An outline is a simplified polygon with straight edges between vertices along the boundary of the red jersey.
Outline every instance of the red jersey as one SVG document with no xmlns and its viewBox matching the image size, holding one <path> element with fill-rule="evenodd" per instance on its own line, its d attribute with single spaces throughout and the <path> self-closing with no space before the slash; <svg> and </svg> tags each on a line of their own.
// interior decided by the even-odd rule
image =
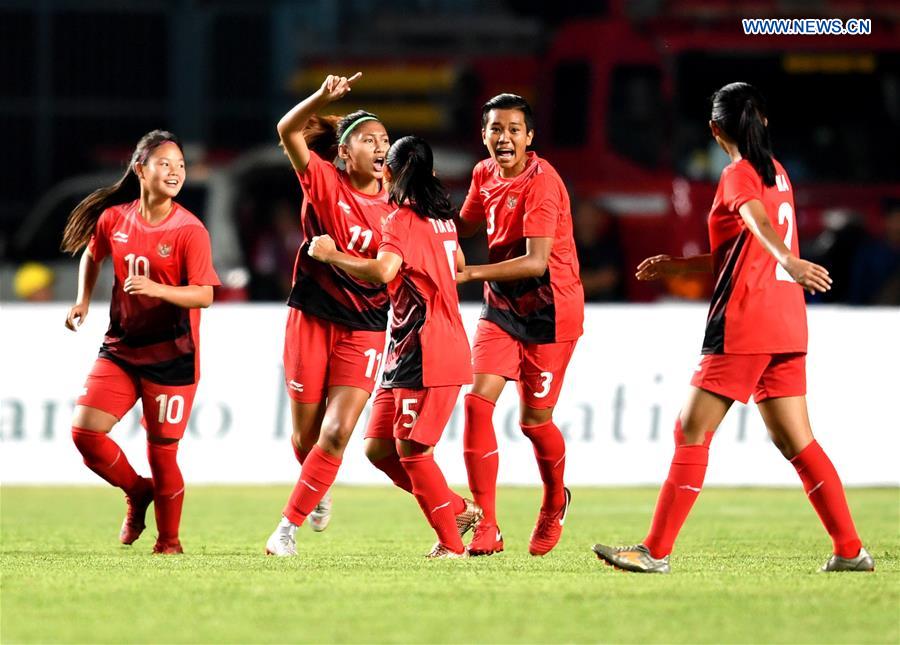
<svg viewBox="0 0 900 645">
<path fill-rule="evenodd" d="M 391 338 L 384 369 L 382 387 L 415 389 L 465 384 L 473 382 L 470 348 L 460 314 L 456 280 L 456 256 L 458 245 L 456 226 L 452 221 L 421 217 L 408 207 L 401 207 L 389 216 L 384 225 L 379 250 L 393 253 L 403 258 L 400 270 L 388 287 L 392 309 Z"/>
<path fill-rule="evenodd" d="M 124 293 L 123 284 L 130 275 L 143 275 L 158 283 L 173 286 L 199 285 L 216 286 L 220 284 L 212 263 L 209 235 L 201 221 L 174 201 L 171 211 L 161 223 L 150 226 L 139 214 L 139 200 L 130 203 L 113 206 L 105 210 L 99 218 L 88 247 L 96 263 L 111 255 L 114 271 L 114 280 L 110 308 L 110 323 L 99 355 L 133 370 L 150 381 L 168 385 L 185 385 L 195 383 L 199 378 L 199 332 L 200 310 L 182 308 L 157 298 Z"/>
<path fill-rule="evenodd" d="M 386 287 L 354 278 L 338 268 L 312 259 L 308 254 L 309 243 L 314 236 L 328 234 L 334 239 L 337 249 L 356 257 L 375 258 L 381 238 L 381 230 L 384 219 L 393 209 L 388 203 L 387 193 L 383 190 L 375 195 L 364 194 L 353 188 L 346 173 L 325 161 L 314 152 L 310 152 L 310 161 L 305 172 L 297 173 L 304 195 L 301 217 L 301 228 L 304 239 L 300 247 L 295 265 L 294 282 L 287 304 L 306 313 L 356 329 L 382 331 L 386 328 L 389 303 Z"/>
<path fill-rule="evenodd" d="M 482 318 L 493 322 L 518 339 L 531 343 L 548 343 L 575 340 L 583 333 L 584 299 L 573 235 L 570 202 L 565 186 L 553 166 L 530 151 L 524 172 L 511 180 L 500 177 L 498 165 L 491 159 L 484 160 L 475 166 L 469 191 L 459 217 L 468 222 L 485 222 L 491 264 L 525 255 L 527 237 L 549 237 L 554 239 L 547 270 L 542 277 L 503 282 L 485 282 Z"/>
<path fill-rule="evenodd" d="M 713 266 L 717 279 L 709 311 L 702 354 L 763 354 L 807 352 L 807 331 L 806 310 L 802 287 L 796 283 L 746 227 L 738 211 L 742 205 L 752 200 L 761 200 L 771 224 L 788 248 L 796 251 L 798 247 L 792 188 L 784 168 L 775 160 L 776 186 L 767 187 L 749 162 L 743 159 L 727 166 L 722 172 L 708 222 Z"/>
</svg>

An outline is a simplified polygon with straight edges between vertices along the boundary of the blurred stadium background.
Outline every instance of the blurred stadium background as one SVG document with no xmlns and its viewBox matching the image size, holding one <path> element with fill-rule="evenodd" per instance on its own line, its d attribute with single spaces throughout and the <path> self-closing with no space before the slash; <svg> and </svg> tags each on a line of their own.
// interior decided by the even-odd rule
<svg viewBox="0 0 900 645">
<path fill-rule="evenodd" d="M 500 90 L 518 92 L 534 103 L 538 121 L 535 149 L 558 167 L 572 194 L 583 277 L 589 301 L 642 302 L 663 299 L 704 300 L 712 285 L 703 278 L 644 285 L 632 279 L 635 263 L 653 252 L 692 253 L 707 248 L 705 218 L 724 157 L 707 135 L 708 99 L 713 89 L 738 78 L 758 85 L 769 98 L 775 150 L 796 184 L 797 219 L 803 255 L 827 265 L 836 286 L 822 301 L 860 305 L 899 305 L 900 301 L 900 11 L 897 2 L 668 0 L 609 1 L 333 0 L 0 0 L 0 103 L 6 148 L 0 174 L 0 300 L 69 300 L 74 292 L 76 262 L 58 253 L 59 238 L 67 212 L 85 193 L 117 176 L 140 134 L 158 126 L 172 130 L 188 144 L 189 180 L 179 199 L 206 221 L 213 238 L 216 263 L 226 283 L 217 301 L 284 301 L 297 244 L 298 185 L 276 146 L 274 123 L 290 106 L 316 88 L 326 73 L 365 73 L 352 96 L 334 110 L 369 109 L 382 116 L 394 138 L 413 132 L 428 137 L 439 150 L 438 169 L 461 203 L 473 163 L 481 158 L 479 106 Z M 744 37 L 739 18 L 753 16 L 869 17 L 874 34 L 862 37 Z M 467 243 L 466 253 L 475 261 L 485 256 L 482 240 Z M 470 285 L 463 297 L 478 301 L 480 285 Z"/>
</svg>

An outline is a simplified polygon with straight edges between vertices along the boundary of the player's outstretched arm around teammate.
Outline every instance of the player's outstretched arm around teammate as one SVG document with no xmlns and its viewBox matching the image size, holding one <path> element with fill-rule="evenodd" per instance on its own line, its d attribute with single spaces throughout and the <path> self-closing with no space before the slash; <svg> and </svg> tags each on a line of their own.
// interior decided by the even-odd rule
<svg viewBox="0 0 900 645">
<path fill-rule="evenodd" d="M 793 221 L 793 191 L 787 174 L 771 153 L 764 100 L 756 89 L 744 83 L 732 83 L 714 94 L 710 127 L 713 136 L 732 161 L 722 173 L 708 221 L 712 254 L 693 258 L 652 257 L 638 265 L 638 279 L 650 279 L 711 267 L 717 279 L 709 312 L 700 365 L 692 378 L 690 395 L 675 424 L 675 451 L 667 478 L 660 492 L 650 529 L 642 543 L 627 547 L 593 546 L 598 557 L 619 569 L 647 573 L 667 573 L 673 545 L 704 483 L 711 438 L 735 399 L 746 403 L 752 394 L 774 444 L 795 468 L 810 501 L 832 540 L 834 554 L 821 569 L 825 571 L 869 571 L 875 563 L 863 547 L 856 531 L 837 472 L 811 431 L 807 409 L 805 359 L 807 348 L 806 312 L 803 291 L 828 291 L 831 281 L 826 270 L 793 254 L 799 243 Z"/>
<path fill-rule="evenodd" d="M 153 501 L 159 533 L 153 552 L 167 554 L 182 553 L 179 529 L 185 483 L 175 457 L 188 421 L 199 375 L 199 309 L 211 305 L 218 279 L 212 266 L 209 236 L 199 220 L 174 201 L 186 178 L 182 147 L 173 134 L 158 130 L 145 134 L 136 147 L 127 171 L 116 184 L 96 190 L 72 210 L 63 235 L 62 249 L 75 254 L 86 246 L 80 261 L 77 298 L 64 323 L 73 331 L 80 327 L 87 314 L 101 264 L 108 255 L 113 263 L 114 283 L 110 308 L 110 324 L 98 357 L 76 405 L 71 436 L 89 469 L 126 493 L 127 513 L 120 532 L 121 543 L 132 544 L 145 529 L 145 512 Z M 117 444 L 108 435 L 115 424 L 138 400 L 142 399 L 152 479 L 138 476 Z"/>
</svg>

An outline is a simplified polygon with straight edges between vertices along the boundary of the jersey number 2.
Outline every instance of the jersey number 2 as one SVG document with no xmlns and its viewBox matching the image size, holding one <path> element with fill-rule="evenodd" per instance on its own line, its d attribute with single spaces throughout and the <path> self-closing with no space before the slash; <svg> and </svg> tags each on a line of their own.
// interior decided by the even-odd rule
<svg viewBox="0 0 900 645">
<path fill-rule="evenodd" d="M 792 205 L 788 202 L 784 202 L 779 206 L 778 213 L 778 224 L 782 225 L 787 221 L 787 231 L 783 241 L 785 245 L 790 251 L 792 242 L 794 219 Z M 776 263 L 775 274 L 775 278 L 780 281 L 795 282 L 794 280 L 781 264 Z"/>
</svg>

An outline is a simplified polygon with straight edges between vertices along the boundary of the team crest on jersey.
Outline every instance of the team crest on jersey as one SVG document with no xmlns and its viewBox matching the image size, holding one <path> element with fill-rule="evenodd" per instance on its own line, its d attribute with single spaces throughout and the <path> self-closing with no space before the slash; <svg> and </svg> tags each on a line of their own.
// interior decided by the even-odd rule
<svg viewBox="0 0 900 645">
<path fill-rule="evenodd" d="M 172 245 L 161 242 L 158 246 L 157 249 L 159 256 L 165 258 L 170 256 L 172 249 Z"/>
<path fill-rule="evenodd" d="M 512 196 L 508 196 L 506 201 L 506 205 L 508 209 L 512 210 L 516 207 L 517 201 L 517 196 L 511 195 Z"/>
</svg>

